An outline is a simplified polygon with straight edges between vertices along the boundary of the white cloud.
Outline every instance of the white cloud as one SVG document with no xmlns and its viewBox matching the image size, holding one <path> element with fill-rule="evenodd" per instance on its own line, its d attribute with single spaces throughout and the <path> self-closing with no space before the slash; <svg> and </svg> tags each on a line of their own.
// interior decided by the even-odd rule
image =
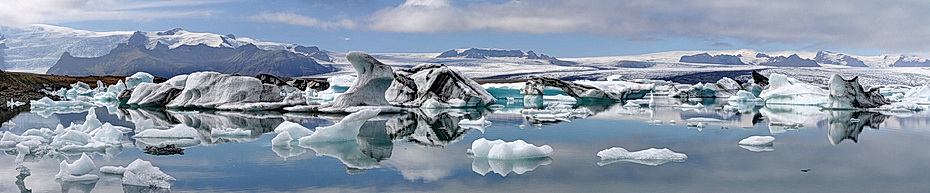
<svg viewBox="0 0 930 193">
<path fill-rule="evenodd" d="M 930 20 L 922 19 L 930 17 L 930 4 L 912 0 L 882 1 L 817 1 L 795 0 L 771 1 L 737 0 L 681 1 L 664 0 L 642 1 L 591 0 L 585 1 L 561 0 L 510 1 L 499 3 L 487 2 L 451 4 L 449 0 L 409 0 L 398 6 L 381 9 L 370 15 L 368 29 L 393 32 L 424 33 L 467 31 L 487 31 L 509 33 L 526 33 L 543 34 L 568 33 L 623 37 L 634 39 L 657 37 L 730 38 L 749 43 L 766 43 L 770 42 L 813 45 L 825 47 L 846 46 L 898 50 L 930 49 Z"/>
<path fill-rule="evenodd" d="M 325 29 L 338 29 L 342 28 L 351 29 L 357 26 L 356 22 L 348 19 L 341 19 L 334 21 L 322 21 L 318 19 L 301 15 L 294 13 L 277 13 L 263 12 L 254 16 L 250 19 L 257 21 L 264 22 L 272 22 L 283 23 L 293 25 L 312 27 L 320 28 Z"/>
<path fill-rule="evenodd" d="M 142 21 L 163 18 L 174 18 L 209 15 L 210 11 L 175 11 L 153 10 L 151 9 L 170 8 L 216 3 L 221 1 L 182 1 L 178 0 L 160 1 L 118 0 L 5 0 L 0 7 L 0 25 L 13 26 L 19 26 L 28 24 L 88 21 L 113 20 L 137 20 Z"/>
</svg>

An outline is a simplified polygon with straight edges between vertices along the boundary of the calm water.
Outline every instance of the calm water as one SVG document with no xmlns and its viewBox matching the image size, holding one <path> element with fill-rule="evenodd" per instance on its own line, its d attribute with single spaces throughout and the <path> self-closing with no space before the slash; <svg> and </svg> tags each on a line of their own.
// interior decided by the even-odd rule
<svg viewBox="0 0 930 193">
<path fill-rule="evenodd" d="M 930 177 L 930 153 L 924 149 L 930 145 L 930 119 L 927 112 L 888 114 L 846 111 L 820 111 L 816 108 L 799 106 L 774 106 L 732 105 L 712 100 L 698 101 L 706 106 L 699 108 L 674 107 L 680 101 L 669 99 L 656 108 L 627 108 L 618 103 L 582 106 L 591 110 L 593 115 L 560 122 L 535 123 L 523 117 L 519 103 L 500 109 L 413 110 L 405 114 L 382 115 L 366 123 L 356 141 L 320 144 L 307 148 L 273 148 L 270 141 L 275 135 L 272 130 L 284 120 L 298 122 L 309 128 L 331 125 L 342 117 L 337 115 L 215 112 L 184 112 L 157 110 L 95 109 L 102 122 L 133 128 L 132 118 L 154 119 L 156 125 L 187 124 L 202 131 L 201 145 L 186 148 L 184 155 L 155 156 L 143 153 L 144 141 L 137 141 L 125 134 L 123 147 L 93 154 L 95 165 L 126 165 L 137 158 L 148 161 L 179 180 L 172 183 L 171 191 L 178 192 L 491 192 L 816 192 L 921 192 L 930 187 L 926 182 Z M 31 175 L 18 181 L 13 152 L 8 150 L 0 159 L 0 192 L 19 192 L 23 187 L 38 192 L 119 192 L 125 190 L 117 177 L 104 175 L 95 183 L 59 183 L 54 180 L 60 160 L 75 160 L 80 155 L 68 154 L 27 158 L 25 165 L 31 170 Z M 470 158 L 465 152 L 477 138 L 512 140 L 521 139 L 536 145 L 549 144 L 555 151 L 550 158 L 515 161 L 492 161 Z M 687 154 L 689 158 L 682 162 L 670 162 L 654 166 L 630 162 L 602 163 L 595 153 L 611 147 L 621 147 L 633 151 L 656 147 Z M 21 114 L 12 120 L 17 126 L 0 128 L 19 134 L 29 128 L 52 127 L 59 123 L 82 122 L 87 112 L 53 114 L 47 112 Z M 758 153 L 737 145 L 737 141 L 752 135 L 771 135 L 777 137 L 774 147 Z M 223 127 L 250 129 L 253 135 L 236 137 L 212 137 L 209 129 Z M 458 127 L 458 119 L 486 116 L 493 124 L 482 130 Z M 703 120 L 705 127 L 688 127 Z"/>
</svg>

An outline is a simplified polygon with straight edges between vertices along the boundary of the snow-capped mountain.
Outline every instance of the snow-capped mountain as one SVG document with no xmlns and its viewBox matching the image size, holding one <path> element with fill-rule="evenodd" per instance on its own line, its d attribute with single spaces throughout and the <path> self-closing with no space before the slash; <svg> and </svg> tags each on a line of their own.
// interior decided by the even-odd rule
<svg viewBox="0 0 930 193">
<path fill-rule="evenodd" d="M 861 56 L 842 53 L 829 51 L 820 51 L 815 58 L 818 63 L 858 67 L 930 67 L 930 59 L 920 57 L 915 55 L 899 54 L 886 54 L 875 56 Z"/>
<path fill-rule="evenodd" d="M 570 65 L 574 63 L 558 60 L 557 58 L 542 54 L 539 55 L 531 50 L 527 51 L 517 50 L 512 50 L 493 48 L 470 48 L 466 49 L 453 49 L 441 53 L 435 58 L 472 58 L 477 59 L 500 58 L 514 58 L 549 61 L 549 63 L 557 65 Z"/>
<path fill-rule="evenodd" d="M 58 26 L 38 24 L 25 27 L 8 27 L 0 26 L 0 35 L 6 38 L 5 44 L 8 48 L 5 52 L 5 58 L 9 68 L 23 70 L 36 69 L 40 72 L 54 65 L 61 55 L 66 52 L 75 57 L 98 57 L 104 55 L 121 43 L 126 43 L 135 31 L 118 31 L 100 32 L 81 30 Z M 330 61 L 330 57 L 324 52 L 315 47 L 307 47 L 286 43 L 266 42 L 244 37 L 238 37 L 231 34 L 223 35 L 219 34 L 191 32 L 178 28 L 156 32 L 140 32 L 146 37 L 144 43 L 148 49 L 155 49 L 155 45 L 162 44 L 170 48 L 176 48 L 183 45 L 195 45 L 202 44 L 213 47 L 237 48 L 244 45 L 252 44 L 263 50 L 287 50 L 292 52 L 309 56 L 321 61 Z"/>
<path fill-rule="evenodd" d="M 684 55 L 680 57 L 679 62 L 690 63 L 722 64 L 731 65 L 752 65 L 769 66 L 792 67 L 819 67 L 818 63 L 814 60 L 802 58 L 796 54 L 792 54 L 787 56 L 772 56 L 764 53 L 751 51 L 742 51 L 741 53 L 735 54 L 722 54 L 712 55 L 707 52 L 693 55 Z"/>
</svg>

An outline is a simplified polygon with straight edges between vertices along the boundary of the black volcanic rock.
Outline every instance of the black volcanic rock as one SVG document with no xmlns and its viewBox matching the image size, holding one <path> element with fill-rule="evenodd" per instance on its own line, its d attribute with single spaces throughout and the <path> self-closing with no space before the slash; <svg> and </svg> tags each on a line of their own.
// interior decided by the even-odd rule
<svg viewBox="0 0 930 193">
<path fill-rule="evenodd" d="M 329 82 L 327 82 L 324 80 L 317 80 L 306 78 L 302 78 L 298 79 L 294 79 L 286 82 L 288 84 L 300 90 L 306 90 L 307 87 L 318 91 L 322 91 L 328 89 L 330 86 Z"/>
<path fill-rule="evenodd" d="M 868 67 L 864 62 L 854 57 L 840 53 L 833 52 L 827 51 L 819 51 L 815 56 L 814 60 L 819 63 L 826 64 L 843 65 L 853 67 Z"/>
<path fill-rule="evenodd" d="M 310 57 L 284 50 L 263 50 L 252 44 L 244 45 L 238 48 L 218 48 L 205 45 L 185 45 L 172 49 L 163 49 L 167 46 L 158 46 L 153 50 L 149 50 L 144 47 L 144 41 L 140 41 L 142 34 L 137 32 L 130 39 L 128 44 L 120 44 L 108 54 L 100 57 L 92 58 L 86 58 L 74 57 L 68 53 L 64 53 L 57 63 L 48 70 L 47 74 L 79 76 L 106 75 L 130 75 L 136 72 L 146 72 L 159 77 L 172 77 L 178 75 L 201 71 L 214 71 L 227 74 L 255 75 L 264 73 L 276 76 L 293 77 L 332 72 L 334 68 L 321 65 Z"/>
<path fill-rule="evenodd" d="M 813 60 L 800 58 L 797 54 L 793 54 L 787 57 L 781 56 L 773 57 L 769 57 L 769 61 L 761 63 L 758 65 L 768 66 L 791 67 L 821 67 L 817 62 Z"/>
<path fill-rule="evenodd" d="M 753 70 L 751 74 L 753 79 L 753 82 L 763 87 L 768 85 L 769 83 L 769 78 L 768 78 L 754 70 Z"/>
<path fill-rule="evenodd" d="M 267 74 L 260 74 L 254 77 L 258 79 L 264 84 L 270 84 L 278 86 L 287 85 L 287 83 L 283 80 L 275 76 Z"/>
<path fill-rule="evenodd" d="M 737 65 L 746 65 L 740 60 L 739 56 L 729 55 L 724 54 L 716 55 L 711 55 L 707 53 L 698 54 L 687 56 L 681 56 L 679 62 L 698 63 L 716 64 Z"/>
</svg>

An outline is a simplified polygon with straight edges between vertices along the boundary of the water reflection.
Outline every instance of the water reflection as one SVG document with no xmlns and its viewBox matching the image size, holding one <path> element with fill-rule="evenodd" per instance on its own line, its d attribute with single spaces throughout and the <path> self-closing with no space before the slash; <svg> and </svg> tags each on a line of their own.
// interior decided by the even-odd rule
<svg viewBox="0 0 930 193">
<path fill-rule="evenodd" d="M 549 157 L 525 159 L 509 160 L 490 160 L 486 158 L 477 157 L 473 157 L 472 167 L 472 171 L 483 176 L 491 172 L 495 173 L 501 176 L 506 177 L 509 173 L 523 174 L 527 172 L 535 170 L 537 167 L 551 164 L 553 160 Z"/>
<path fill-rule="evenodd" d="M 863 111 L 830 111 L 829 127 L 828 132 L 828 138 L 833 145 L 837 145 L 844 140 L 848 139 L 856 143 L 858 142 L 859 136 L 865 127 L 869 127 L 871 129 L 879 129 L 879 127 L 885 120 L 888 116 L 880 113 Z"/>
<path fill-rule="evenodd" d="M 488 109 L 480 108 L 475 109 L 409 109 L 409 112 L 404 116 L 388 120 L 386 128 L 390 138 L 394 140 L 407 141 L 426 146 L 441 147 L 457 141 L 467 134 L 472 129 L 460 127 L 459 122 L 464 119 L 475 120 L 487 115 L 489 113 Z"/>
</svg>

